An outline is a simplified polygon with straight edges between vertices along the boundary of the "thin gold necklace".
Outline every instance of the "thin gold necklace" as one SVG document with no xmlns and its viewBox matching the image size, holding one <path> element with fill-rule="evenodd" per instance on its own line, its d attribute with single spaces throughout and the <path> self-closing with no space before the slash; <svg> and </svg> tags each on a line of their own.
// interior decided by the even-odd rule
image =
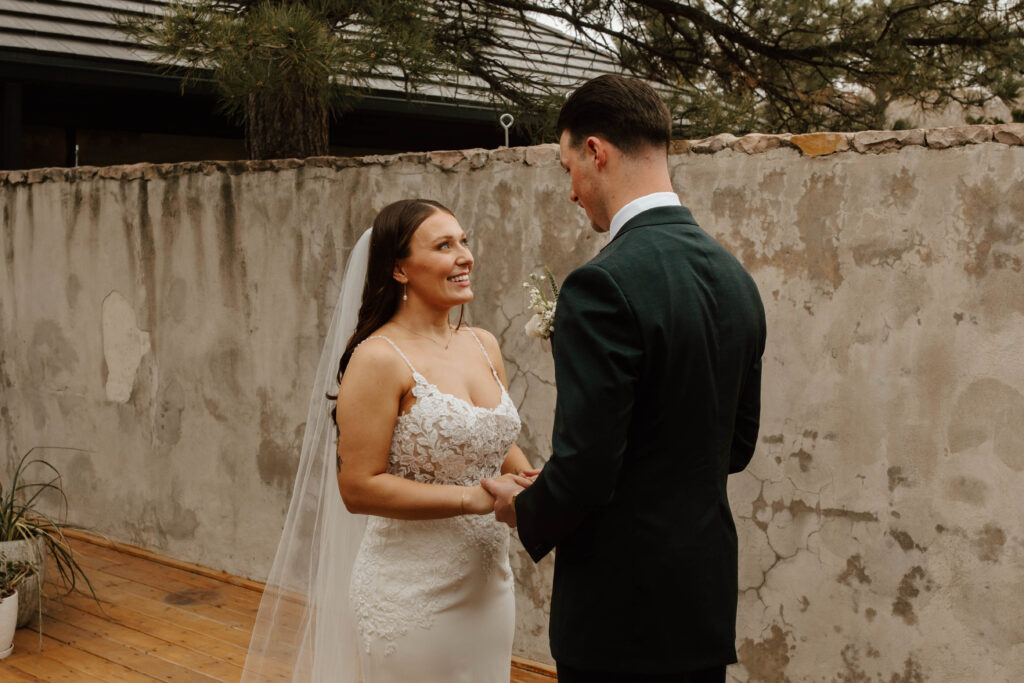
<svg viewBox="0 0 1024 683">
<path fill-rule="evenodd" d="M 428 340 L 430 341 L 444 350 L 447 351 L 454 335 L 455 334 L 449 324 L 449 334 L 448 341 L 442 345 L 442 344 L 435 339 L 431 337 L 415 331 L 395 321 L 391 321 L 396 325 L 410 333 Z"/>
</svg>

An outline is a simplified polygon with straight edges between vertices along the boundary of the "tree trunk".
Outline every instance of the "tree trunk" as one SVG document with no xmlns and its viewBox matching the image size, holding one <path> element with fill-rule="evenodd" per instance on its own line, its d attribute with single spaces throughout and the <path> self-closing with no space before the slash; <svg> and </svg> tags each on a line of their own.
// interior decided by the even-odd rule
<svg viewBox="0 0 1024 683">
<path fill-rule="evenodd" d="M 274 97 L 250 95 L 247 107 L 245 129 L 247 150 L 250 159 L 257 160 L 280 158 L 299 158 L 328 155 L 329 112 L 316 92 L 300 92 L 280 94 Z"/>
</svg>

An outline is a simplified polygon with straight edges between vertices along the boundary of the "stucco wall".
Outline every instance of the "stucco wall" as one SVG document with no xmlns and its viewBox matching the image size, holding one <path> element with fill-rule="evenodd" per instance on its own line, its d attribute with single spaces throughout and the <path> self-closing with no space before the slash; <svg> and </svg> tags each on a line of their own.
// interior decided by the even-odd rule
<svg viewBox="0 0 1024 683">
<path fill-rule="evenodd" d="M 701 225 L 743 260 L 761 288 L 769 320 L 760 444 L 752 465 L 729 484 L 741 541 L 739 665 L 728 669 L 736 681 L 1010 681 L 1024 677 L 1024 405 L 1024 228 L 1024 125 L 800 137 L 724 136 L 677 145 L 670 160 L 675 186 Z M 0 174 L 0 443 L 5 467 L 32 445 L 61 445 L 87 449 L 46 453 L 64 474 L 72 519 L 118 539 L 244 576 L 265 577 L 287 504 L 313 370 L 348 248 L 380 207 L 400 197 L 431 196 L 449 205 L 471 234 L 477 262 L 471 320 L 498 335 L 524 425 L 520 443 L 535 463 L 547 458 L 555 392 L 549 350 L 521 332 L 528 317 L 520 282 L 547 263 L 560 278 L 604 244 L 569 200 L 554 146 L 521 149 L 260 163 L 217 163 L 41 170 Z M 517 546 L 518 654 L 547 661 L 546 619 L 552 560 L 534 566 Z"/>
</svg>

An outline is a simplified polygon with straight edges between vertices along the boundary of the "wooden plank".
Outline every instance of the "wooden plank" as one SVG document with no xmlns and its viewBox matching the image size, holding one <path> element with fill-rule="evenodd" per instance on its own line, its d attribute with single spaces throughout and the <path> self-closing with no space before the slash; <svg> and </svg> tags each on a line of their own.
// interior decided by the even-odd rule
<svg viewBox="0 0 1024 683">
<path fill-rule="evenodd" d="M 168 557 L 157 552 L 129 544 L 122 543 L 91 532 L 80 530 L 69 530 L 67 536 L 77 541 L 108 548 L 126 555 L 133 555 L 146 560 L 178 568 L 229 584 L 260 592 L 264 589 L 264 583 L 200 565 Z"/>
<path fill-rule="evenodd" d="M 15 675 L 27 674 L 50 683 L 60 682 L 75 683 L 102 683 L 102 679 L 96 678 L 75 670 L 61 662 L 50 658 L 44 655 L 40 655 L 36 657 L 18 660 L 8 665 L 14 670 Z"/>
<path fill-rule="evenodd" d="M 28 659 L 38 657 L 38 635 L 26 629 L 18 629 L 15 634 L 14 643 L 15 647 L 13 653 L 3 660 L 0 660 L 0 680 L 5 682 L 12 681 L 31 683 L 35 681 L 44 681 L 49 680 L 16 667 L 19 660 Z"/>
<path fill-rule="evenodd" d="M 556 669 L 554 666 L 544 664 L 525 658 L 513 655 L 512 660 L 513 680 L 525 683 L 535 681 L 549 681 L 557 678 Z"/>
<path fill-rule="evenodd" d="M 517 668 L 513 666 L 510 679 L 511 683 L 550 683 L 558 678 L 545 673 L 539 673 L 534 671 Z"/>
<path fill-rule="evenodd" d="M 135 614 L 124 615 L 126 619 L 136 618 L 140 615 L 145 615 L 171 623 L 196 633 L 244 648 L 248 647 L 251 629 L 249 626 L 238 628 L 166 603 L 161 599 L 152 599 L 121 590 L 115 590 L 101 596 L 103 603 L 102 610 L 89 598 L 79 593 L 64 597 L 61 601 L 100 615 L 106 612 L 112 616 L 116 616 L 116 610 L 120 608 L 126 609 Z M 59 603 L 54 603 L 53 609 L 59 609 Z"/>
<path fill-rule="evenodd" d="M 39 653 L 35 650 L 37 634 L 26 629 L 18 629 L 15 636 L 15 653 L 2 662 L 14 669 L 16 674 L 27 674 L 48 681 L 56 682 L 61 681 L 87 683 L 102 682 L 103 680 L 85 672 L 78 670 L 69 664 L 50 656 L 50 648 L 46 648 L 45 641 L 43 653 Z"/>
<path fill-rule="evenodd" d="M 107 633 L 97 633 L 87 627 L 97 621 L 90 621 L 91 616 L 77 611 L 73 615 L 75 622 L 71 623 L 49 619 L 44 629 L 48 637 L 65 645 L 119 664 L 133 671 L 159 680 L 176 681 L 188 680 L 209 682 L 217 679 L 220 672 L 230 676 L 240 672 L 241 668 L 177 645 L 137 632 L 137 637 L 132 638 L 132 630 L 122 627 L 119 632 L 109 626 L 103 629 Z"/>
<path fill-rule="evenodd" d="M 67 607 L 68 622 L 59 622 L 53 617 L 48 617 L 45 628 L 47 633 L 51 632 L 55 625 L 64 624 L 103 638 L 121 646 L 161 657 L 173 664 L 189 669 L 201 671 L 223 664 L 223 660 L 184 646 L 161 639 L 151 634 L 141 632 L 72 607 Z"/>
<path fill-rule="evenodd" d="M 38 654 L 40 645 L 38 633 L 26 628 L 16 629 L 14 640 L 14 651 L 5 659 L 0 661 L 4 664 L 11 664 L 22 658 L 28 658 Z"/>
<path fill-rule="evenodd" d="M 192 617 L 186 613 L 180 613 L 180 619 L 166 619 L 154 616 L 141 600 L 138 605 L 105 605 L 105 614 L 91 601 L 77 596 L 73 596 L 65 601 L 69 607 L 74 607 L 98 617 L 104 618 L 124 626 L 133 628 L 179 646 L 188 647 L 222 660 L 242 664 L 248 647 L 249 636 L 248 632 L 240 631 L 235 644 L 217 637 L 213 629 L 206 631 L 195 628 L 195 624 L 186 624 L 184 617 Z M 216 625 L 208 620 L 200 619 L 199 621 Z M 135 607 L 142 607 L 141 611 Z M 125 602 L 119 599 L 119 603 Z"/>
<path fill-rule="evenodd" d="M 0 660 L 0 679 L 6 683 L 34 683 L 39 682 L 46 683 L 44 679 L 38 677 L 23 671 L 17 669 L 7 664 L 5 660 Z"/>
<path fill-rule="evenodd" d="M 224 599 L 221 587 L 211 581 L 210 587 L 197 587 L 183 590 L 171 591 L 133 582 L 119 586 L 119 590 L 129 594 L 159 602 L 193 614 L 207 618 L 229 626 L 250 632 L 256 619 L 256 609 L 240 610 Z"/>
<path fill-rule="evenodd" d="M 162 602 L 126 593 L 114 596 L 115 605 L 187 630 L 208 639 L 213 639 L 243 649 L 248 648 L 251 635 L 250 630 L 235 628 Z"/>
<path fill-rule="evenodd" d="M 212 579 L 210 588 L 195 588 L 182 591 L 170 592 L 147 585 L 119 578 L 100 570 L 89 573 L 98 593 L 103 597 L 107 591 L 112 590 L 162 603 L 218 622 L 231 627 L 251 632 L 255 618 L 255 612 L 244 613 L 222 604 L 219 588 Z"/>
<path fill-rule="evenodd" d="M 143 679 L 153 679 L 141 671 L 129 668 L 110 659 L 96 654 L 92 651 L 82 646 L 86 643 L 79 642 L 75 647 L 63 645 L 58 642 L 44 637 L 44 654 L 47 658 L 57 660 L 77 672 L 105 681 L 119 681 L 127 683 L 133 683 Z"/>
<path fill-rule="evenodd" d="M 64 623 L 113 642 L 125 647 L 156 656 L 183 667 L 205 672 L 215 670 L 241 670 L 240 666 L 211 656 L 193 649 L 189 646 L 170 642 L 128 626 L 104 619 L 71 607 L 65 607 L 67 622 L 57 621 L 53 616 L 49 617 L 45 626 L 46 632 L 50 633 L 56 624 Z"/>
<path fill-rule="evenodd" d="M 162 602 L 167 590 L 172 590 L 172 598 L 202 595 L 206 601 L 230 612 L 226 613 L 216 613 L 202 607 L 194 607 L 189 610 L 216 620 L 220 620 L 250 632 L 258 610 L 260 595 L 248 590 L 228 585 L 203 577 L 178 573 L 178 571 L 135 558 L 130 558 L 126 565 L 105 569 L 103 575 L 116 571 L 116 579 L 131 582 L 132 588 L 126 588 L 126 584 L 118 584 L 118 589 L 136 593 L 145 592 L 151 597 L 155 595 L 154 591 L 160 591 Z M 278 605 L 277 620 L 283 624 L 295 619 L 299 613 L 300 606 L 283 601 Z M 168 578 L 163 569 L 173 572 L 174 579 Z M 223 618 L 237 614 L 238 620 Z M 217 590 L 208 592 L 213 585 Z"/>
<path fill-rule="evenodd" d="M 84 568 L 93 569 L 100 569 L 110 566 L 114 566 L 121 564 L 125 561 L 126 556 L 115 553 L 103 553 L 94 551 L 93 549 L 102 550 L 96 546 L 72 540 L 70 544 L 76 561 Z"/>
<path fill-rule="evenodd" d="M 205 589 L 213 585 L 217 586 L 218 604 L 255 617 L 261 595 L 247 589 L 223 583 L 217 584 L 207 578 L 179 569 L 164 566 L 129 556 L 125 563 L 104 568 L 104 572 L 115 577 L 132 581 L 168 592 L 185 591 L 193 589 Z"/>
</svg>

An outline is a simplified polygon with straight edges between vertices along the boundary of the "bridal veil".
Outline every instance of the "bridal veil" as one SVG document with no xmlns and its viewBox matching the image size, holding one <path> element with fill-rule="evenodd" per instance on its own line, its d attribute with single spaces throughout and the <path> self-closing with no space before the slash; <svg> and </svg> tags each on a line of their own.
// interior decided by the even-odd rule
<svg viewBox="0 0 1024 683">
<path fill-rule="evenodd" d="M 366 277 L 371 230 L 366 230 L 352 249 L 314 379 L 296 479 L 281 538 L 258 611 L 241 681 L 284 681 L 358 683 L 360 678 L 355 623 L 350 610 L 348 596 L 351 571 L 367 518 L 347 512 L 337 486 L 335 430 L 328 393 L 336 394 L 338 364 L 356 325 Z"/>
</svg>

